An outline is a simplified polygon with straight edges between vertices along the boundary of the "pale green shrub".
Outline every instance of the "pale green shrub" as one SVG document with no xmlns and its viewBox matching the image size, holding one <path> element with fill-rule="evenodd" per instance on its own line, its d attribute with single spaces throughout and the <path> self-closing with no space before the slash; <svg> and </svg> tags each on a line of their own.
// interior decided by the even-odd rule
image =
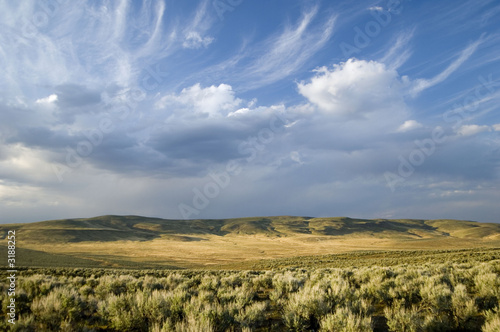
<svg viewBox="0 0 500 332">
<path fill-rule="evenodd" d="M 404 301 L 395 301 L 392 306 L 384 308 L 384 313 L 387 320 L 387 324 L 390 331 L 399 332 L 416 332 L 421 330 L 424 324 L 424 315 L 420 312 L 416 306 L 412 306 L 406 309 Z"/>
<path fill-rule="evenodd" d="M 331 305 L 342 305 L 347 302 L 351 300 L 353 296 L 353 290 L 350 286 L 348 281 L 340 277 L 335 277 L 337 278 L 330 279 L 329 286 L 327 293 L 327 297 L 331 303 Z"/>
<path fill-rule="evenodd" d="M 165 289 L 170 290 L 177 288 L 180 285 L 185 282 L 187 278 L 185 276 L 178 273 L 172 273 L 170 274 L 164 278 L 164 281 Z"/>
<path fill-rule="evenodd" d="M 374 306 L 371 299 L 367 299 L 356 296 L 355 296 L 353 300 L 350 301 L 347 305 L 347 306 L 353 313 L 364 316 L 368 316 L 372 314 L 374 310 Z"/>
<path fill-rule="evenodd" d="M 244 327 L 248 327 L 255 326 L 261 324 L 265 320 L 266 316 L 266 312 L 268 309 L 268 304 L 265 302 L 254 302 L 248 306 L 243 309 L 240 309 L 239 313 L 237 314 L 236 319 L 240 324 L 240 325 Z"/>
<path fill-rule="evenodd" d="M 260 291 L 271 288 L 272 287 L 274 272 L 271 271 L 267 271 L 263 274 L 259 275 L 253 279 L 252 278 L 254 288 L 256 291 Z"/>
<path fill-rule="evenodd" d="M 319 326 L 319 322 L 322 317 L 327 314 L 332 307 L 332 303 L 327 298 L 325 291 L 316 285 L 311 288 L 309 287 L 305 287 L 296 293 L 290 294 L 288 301 L 285 304 L 283 308 L 284 311 L 283 318 L 285 325 L 289 330 L 300 331 L 306 329 L 315 329 Z"/>
<path fill-rule="evenodd" d="M 31 276 L 22 278 L 19 279 L 18 287 L 24 289 L 30 299 L 33 299 L 38 296 L 42 296 L 46 295 L 54 288 L 60 284 L 51 276 L 36 274 Z"/>
<path fill-rule="evenodd" d="M 496 332 L 500 331 L 500 308 L 496 308 L 496 310 L 490 310 L 486 311 L 485 316 L 486 321 L 482 328 L 482 332 Z"/>
<path fill-rule="evenodd" d="M 273 277 L 273 282 L 272 287 L 276 290 L 286 294 L 289 293 L 293 293 L 297 291 L 303 285 L 304 281 L 303 279 L 300 279 L 295 276 L 289 271 L 284 274 L 278 274 Z"/>
<path fill-rule="evenodd" d="M 329 314 L 322 318 L 320 324 L 320 331 L 339 332 L 357 332 L 372 331 L 371 322 L 371 318 L 360 315 L 355 314 L 349 309 L 345 307 L 340 307 L 342 308 L 337 308 L 333 314 Z"/>
<path fill-rule="evenodd" d="M 217 291 L 220 285 L 220 280 L 218 276 L 207 275 L 202 278 L 201 284 L 199 285 L 199 289 L 202 290 L 208 290 Z"/>
<path fill-rule="evenodd" d="M 86 284 L 82 286 L 81 286 L 79 290 L 79 292 L 82 296 L 87 297 L 94 294 L 94 289 L 90 286 Z"/>
<path fill-rule="evenodd" d="M 236 302 L 237 306 L 241 308 L 251 303 L 255 295 L 255 292 L 252 287 L 248 283 L 245 286 L 233 288 L 219 288 L 217 292 L 217 296 L 220 302 L 224 304 L 225 303 Z"/>
<path fill-rule="evenodd" d="M 175 325 L 175 332 L 211 332 L 215 331 L 215 329 L 211 322 L 209 318 L 205 316 L 199 316 L 194 313 L 189 313 L 183 321 L 179 322 Z"/>
<path fill-rule="evenodd" d="M 143 305 L 144 297 L 142 293 L 134 294 L 123 294 L 117 295 L 113 294 L 104 301 L 99 304 L 99 310 L 103 318 L 109 322 L 111 328 L 118 330 L 143 330 L 147 328 L 146 323 L 140 308 Z"/>
<path fill-rule="evenodd" d="M 158 322 L 151 324 L 149 327 L 148 332 L 168 332 L 173 330 L 169 324 L 167 323 L 159 323 Z"/>
<path fill-rule="evenodd" d="M 495 273 L 491 272 L 489 273 L 481 273 L 475 276 L 474 280 L 477 292 L 479 296 L 494 296 L 498 297 L 500 294 L 500 277 Z"/>
<path fill-rule="evenodd" d="M 31 308 L 34 317 L 41 326 L 46 329 L 58 329 L 63 321 L 65 321 L 69 324 L 80 320 L 85 309 L 85 305 L 84 302 L 76 290 L 69 288 L 56 288 L 46 296 L 34 298 Z"/>
<path fill-rule="evenodd" d="M 469 330 L 473 328 L 477 323 L 473 320 L 478 314 L 478 310 L 473 299 L 468 295 L 466 286 L 462 284 L 456 285 L 452 296 L 453 312 L 453 316 L 456 327 L 463 329 Z"/>
<path fill-rule="evenodd" d="M 440 282 L 441 281 L 439 276 L 434 276 L 426 281 L 420 288 L 420 294 L 422 298 L 422 306 L 434 312 L 444 311 L 447 310 L 451 310 L 452 304 L 451 297 L 452 293 L 450 289 L 447 285 Z"/>
<path fill-rule="evenodd" d="M 141 309 L 143 317 L 147 319 L 149 323 L 159 323 L 164 321 L 173 314 L 170 309 L 170 304 L 168 301 L 168 292 L 155 290 L 143 300 L 143 305 Z"/>
</svg>

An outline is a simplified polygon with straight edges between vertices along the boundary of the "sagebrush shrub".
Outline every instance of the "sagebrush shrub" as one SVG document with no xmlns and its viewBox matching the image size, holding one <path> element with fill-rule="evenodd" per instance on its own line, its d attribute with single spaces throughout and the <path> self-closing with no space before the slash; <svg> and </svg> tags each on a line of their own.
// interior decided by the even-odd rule
<svg viewBox="0 0 500 332">
<path fill-rule="evenodd" d="M 389 307 L 384 307 L 384 313 L 387 320 L 387 324 L 390 331 L 399 332 L 416 332 L 421 330 L 424 325 L 424 315 L 420 312 L 416 306 L 412 306 L 408 308 L 405 307 L 404 299 L 400 301 L 396 301 Z"/>
<path fill-rule="evenodd" d="M 375 328 L 383 328 L 386 323 L 391 331 L 499 331 L 500 261 L 491 261 L 478 264 L 471 261 L 466 263 L 453 262 L 442 264 L 426 263 L 415 266 L 410 265 L 381 267 L 310 269 L 288 269 L 263 272 L 253 271 L 125 271 L 100 269 L 58 270 L 34 270 L 20 274 L 16 291 L 16 302 L 19 318 L 14 330 L 19 331 L 207 331 L 250 331 L 254 330 L 299 331 L 370 331 L 372 320 Z M 8 298 L 5 282 L 0 282 L 0 298 L 3 318 L 0 322 L 0 330 L 9 330 L 6 320 Z"/>
<path fill-rule="evenodd" d="M 474 300 L 468 295 L 466 286 L 462 284 L 456 285 L 452 296 L 453 314 L 454 322 L 456 327 L 461 329 L 470 330 L 474 328 L 477 324 L 475 320 L 478 314 L 478 310 Z"/>
<path fill-rule="evenodd" d="M 320 331 L 337 332 L 359 332 L 372 331 L 371 320 L 370 318 L 362 315 L 355 314 L 349 309 L 345 307 L 341 307 L 336 309 L 334 313 L 326 315 L 325 317 L 321 319 L 320 326 Z"/>
</svg>

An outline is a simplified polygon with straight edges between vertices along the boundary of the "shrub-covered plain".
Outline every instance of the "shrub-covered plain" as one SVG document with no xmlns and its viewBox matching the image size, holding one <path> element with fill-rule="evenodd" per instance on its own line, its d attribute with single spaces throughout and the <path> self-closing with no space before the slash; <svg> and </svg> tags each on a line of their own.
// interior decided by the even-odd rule
<svg viewBox="0 0 500 332">
<path fill-rule="evenodd" d="M 500 260 L 478 261 L 469 259 L 464 262 L 433 262 L 387 266 L 380 265 L 337 268 L 286 268 L 263 271 L 198 271 L 75 269 L 32 269 L 18 272 L 16 303 L 19 316 L 13 331 L 489 331 L 500 331 Z M 7 285 L 2 280 L 1 291 L 2 319 L 0 323 L 0 330 L 7 330 Z"/>
</svg>

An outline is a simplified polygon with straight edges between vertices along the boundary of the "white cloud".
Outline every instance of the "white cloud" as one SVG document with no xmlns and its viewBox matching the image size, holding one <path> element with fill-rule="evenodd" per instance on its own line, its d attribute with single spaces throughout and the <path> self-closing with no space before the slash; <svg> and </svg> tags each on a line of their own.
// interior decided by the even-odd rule
<svg viewBox="0 0 500 332">
<path fill-rule="evenodd" d="M 300 153 L 297 151 L 292 151 L 290 154 L 290 159 L 295 162 L 301 164 L 303 164 Z"/>
<path fill-rule="evenodd" d="M 458 128 L 457 132 L 459 135 L 466 136 L 470 136 L 475 135 L 482 132 L 489 131 L 491 130 L 489 126 L 485 125 L 482 126 L 478 125 L 464 125 L 459 128 Z"/>
<path fill-rule="evenodd" d="M 406 120 L 399 128 L 398 126 L 397 132 L 405 132 L 409 131 L 423 127 L 423 125 L 415 120 Z"/>
<path fill-rule="evenodd" d="M 373 61 L 350 59 L 346 62 L 337 65 L 331 70 L 324 67 L 317 70 L 317 74 L 313 77 L 309 83 L 298 83 L 298 91 L 323 112 L 333 115 L 356 117 L 362 116 L 376 110 L 380 110 L 381 106 L 388 106 L 393 110 L 395 105 L 402 106 L 402 83 L 396 70 L 387 68 L 384 64 Z"/>
<path fill-rule="evenodd" d="M 211 85 L 210 87 L 202 88 L 199 83 L 187 88 L 183 89 L 178 95 L 174 94 L 170 94 L 163 97 L 155 104 L 155 107 L 159 109 L 165 109 L 170 112 L 175 113 L 180 111 L 185 112 L 191 112 L 199 114 L 207 114 L 211 116 L 226 115 L 236 110 L 241 103 L 241 99 L 235 97 L 234 92 L 231 86 L 226 84 L 221 84 L 218 86 Z"/>
<path fill-rule="evenodd" d="M 289 76 L 301 69 L 316 53 L 322 49 L 332 37 L 337 16 L 330 16 L 318 25 L 315 21 L 319 8 L 315 7 L 308 11 L 304 12 L 300 20 L 292 25 L 286 25 L 282 32 L 273 34 L 263 41 L 248 47 L 249 41 L 245 42 L 240 52 L 228 59 L 198 74 L 205 76 L 221 75 L 221 73 L 240 84 L 239 88 L 254 89 L 276 82 Z"/>
<path fill-rule="evenodd" d="M 325 45 L 332 35 L 336 17 L 331 17 L 321 28 L 315 31 L 311 31 L 312 22 L 318 11 L 317 7 L 308 12 L 304 13 L 302 20 L 294 27 L 288 27 L 279 35 L 266 41 L 265 45 L 265 49 L 258 59 L 247 71 L 252 75 L 261 76 L 263 81 L 271 82 L 276 81 L 289 75 L 299 68 L 310 58 Z"/>
<path fill-rule="evenodd" d="M 198 49 L 202 47 L 206 47 L 210 44 L 211 44 L 214 39 L 215 38 L 209 37 L 201 37 L 199 33 L 192 31 L 194 32 L 191 32 L 187 33 L 185 41 L 183 42 L 183 46 L 184 48 L 193 49 Z"/>
<path fill-rule="evenodd" d="M 192 19 L 188 22 L 183 30 L 183 33 L 185 38 L 182 44 L 183 48 L 192 49 L 198 49 L 204 47 L 205 48 L 213 42 L 214 38 L 210 36 L 206 36 L 207 31 L 209 30 L 212 25 L 214 21 L 213 17 L 209 13 L 208 9 L 211 2 L 207 0 L 202 0 L 199 4 Z"/>
<path fill-rule="evenodd" d="M 39 99 L 36 100 L 36 103 L 41 104 L 51 104 L 57 101 L 58 99 L 58 98 L 57 94 L 52 94 L 47 97 Z"/>
<path fill-rule="evenodd" d="M 251 111 L 250 109 L 245 107 L 246 108 L 241 108 L 233 112 L 231 112 L 227 115 L 231 117 L 235 116 L 246 115 L 250 113 Z"/>
<path fill-rule="evenodd" d="M 279 30 L 263 31 L 242 41 L 241 50 L 218 60 L 187 50 L 218 46 L 227 34 L 215 35 L 212 1 L 202 0 L 184 15 L 163 0 L 133 4 L 126 1 L 75 5 L 71 2 L 54 1 L 57 11 L 32 39 L 22 35 L 23 22 L 29 22 L 41 8 L 35 1 L 28 0 L 19 5 L 3 2 L 0 20 L 5 28 L 0 37 L 0 62 L 5 64 L 0 83 L 6 90 L 0 94 L 0 174 L 0 208 L 5 218 L 14 217 L 32 221 L 56 216 L 109 214 L 156 214 L 174 218 L 179 202 L 192 200 L 194 185 L 202 188 L 210 179 L 200 177 L 211 168 L 248 155 L 238 151 L 239 143 L 253 137 L 262 148 L 253 164 L 245 164 L 245 174 L 231 179 L 234 183 L 201 215 L 232 214 L 338 214 L 394 211 L 394 217 L 420 214 L 422 208 L 435 214 L 431 217 L 463 216 L 463 201 L 456 202 L 459 212 L 428 207 L 416 204 L 410 212 L 415 193 L 425 196 L 421 188 L 422 178 L 432 176 L 432 184 L 445 173 L 455 185 L 457 176 L 484 179 L 497 175 L 496 158 L 487 158 L 479 139 L 450 140 L 407 181 L 408 195 L 386 195 L 385 185 L 374 184 L 381 173 L 398 168 L 398 155 L 410 156 L 409 140 L 425 134 L 424 130 L 397 137 L 389 135 L 396 130 L 406 131 L 421 127 L 420 121 L 432 113 L 429 109 L 411 116 L 404 98 L 410 83 L 396 71 L 411 56 L 413 31 L 409 28 L 386 43 L 380 39 L 362 54 L 376 56 L 375 61 L 350 60 L 337 66 L 320 69 L 297 88 L 307 101 L 294 105 L 298 94 L 288 94 L 288 87 L 294 78 L 304 79 L 304 71 L 337 58 L 338 45 L 329 45 L 342 13 L 326 10 L 324 5 L 307 10 L 289 22 L 275 22 Z M 496 61 L 498 36 L 485 38 L 481 44 L 472 44 L 461 53 L 441 55 L 434 63 L 445 62 L 442 73 L 436 72 L 412 86 L 417 93 L 437 84 L 470 63 L 465 73 L 473 75 L 471 68 L 491 72 L 484 64 Z M 65 163 L 67 145 L 73 150 L 95 130 L 100 118 L 110 115 L 114 132 L 107 134 L 80 166 L 64 176 L 64 183 L 60 185 L 51 166 L 52 161 Z M 289 81 L 263 93 L 262 99 L 282 101 L 288 105 L 260 106 L 240 100 L 227 81 L 239 92 L 268 85 L 285 78 Z M 496 108 L 499 93 L 487 93 L 485 85 L 465 123 Z M 474 193 L 480 215 L 491 199 L 493 212 L 499 193 L 479 190 Z M 277 113 L 279 128 L 271 144 L 259 144 L 259 134 L 266 133 Z M 460 134 L 465 136 L 489 130 L 500 131 L 500 123 L 489 127 L 473 125 L 459 127 Z M 160 86 L 139 101 L 133 98 L 134 87 L 140 83 Z M 226 29 L 243 29 L 236 34 L 251 36 L 252 27 L 228 26 L 232 21 L 223 22 Z M 442 39 L 456 33 L 457 25 L 443 24 L 454 29 L 443 29 Z M 68 125 L 59 120 L 62 112 L 77 119 Z M 465 9 L 462 16 L 445 14 L 456 22 L 471 15 Z M 284 205 L 277 205 L 273 197 L 285 192 Z M 238 96 L 244 98 L 260 97 L 261 90 Z M 465 92 L 456 101 L 465 101 L 471 90 L 461 84 Z M 87 91 L 95 96 L 96 104 L 88 104 Z M 462 184 L 453 189 L 457 192 L 470 190 Z M 369 14 L 366 3 L 355 8 Z M 64 93 L 57 86 L 76 87 Z M 97 188 L 113 188 L 115 195 Z M 368 202 L 360 211 L 359 200 Z M 242 209 L 241 201 L 253 201 Z M 125 114 L 123 105 L 134 108 Z M 368 10 L 379 11 L 381 7 L 375 5 Z M 20 208 L 5 211 L 6 205 Z M 297 190 L 305 194 L 295 198 Z M 413 62 L 411 72 L 419 65 Z M 53 112 L 57 105 L 61 112 Z"/>
<path fill-rule="evenodd" d="M 468 60 L 477 49 L 482 42 L 482 38 L 466 47 L 460 54 L 458 58 L 453 62 L 443 71 L 437 75 L 430 79 L 419 79 L 415 81 L 413 86 L 410 92 L 414 96 L 427 89 L 446 80 L 450 75 L 454 72 L 467 60 Z"/>
<path fill-rule="evenodd" d="M 371 6 L 373 7 L 369 7 L 368 10 L 373 11 L 383 11 L 383 8 L 380 6 Z"/>
<path fill-rule="evenodd" d="M 340 159 L 344 158 L 347 151 L 354 156 L 356 152 L 377 149 L 386 142 L 387 134 L 393 132 L 409 118 L 410 112 L 404 98 L 407 78 L 401 78 L 396 70 L 388 68 L 385 64 L 373 61 L 351 59 L 346 62 L 335 65 L 331 68 L 319 68 L 309 81 L 298 83 L 298 90 L 309 102 L 307 107 L 291 107 L 287 110 L 288 114 L 292 113 L 294 117 L 289 120 L 295 120 L 295 124 L 291 130 L 293 134 L 294 144 L 299 144 L 304 155 L 310 154 L 316 156 L 318 150 L 324 150 L 327 156 L 335 151 Z"/>
<path fill-rule="evenodd" d="M 8 145 L 0 152 L 5 155 L 10 157 L 0 161 L 0 171 L 4 179 L 10 179 L 20 183 L 27 183 L 38 186 L 38 185 L 50 183 L 52 178 L 54 180 L 54 174 L 50 164 L 47 160 L 49 156 L 48 152 L 37 149 L 26 147 L 21 144 L 16 144 L 12 145 Z"/>
<path fill-rule="evenodd" d="M 381 62 L 385 64 L 390 68 L 396 69 L 403 65 L 410 57 L 412 53 L 410 48 L 408 44 L 409 44 L 414 34 L 414 29 L 409 31 L 399 34 L 395 42 L 378 62 Z"/>
</svg>

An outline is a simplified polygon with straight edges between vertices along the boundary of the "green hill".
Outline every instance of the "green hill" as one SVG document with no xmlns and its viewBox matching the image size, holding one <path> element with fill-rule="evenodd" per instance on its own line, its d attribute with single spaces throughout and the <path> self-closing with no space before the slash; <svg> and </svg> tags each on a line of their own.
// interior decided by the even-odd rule
<svg viewBox="0 0 500 332">
<path fill-rule="evenodd" d="M 17 248 L 24 258 L 19 264 L 49 266 L 56 264 L 67 266 L 114 266 L 119 267 L 134 266 L 191 267 L 228 264 L 243 261 L 341 253 L 362 250 L 456 249 L 461 248 L 500 247 L 500 224 L 455 220 L 378 219 L 374 220 L 342 217 L 321 218 L 286 216 L 220 219 L 176 220 L 135 216 L 108 215 L 92 218 L 53 220 L 22 224 L 0 224 L 0 245 L 5 251 L 7 230 L 16 230 Z"/>
<path fill-rule="evenodd" d="M 323 218 L 297 217 L 287 216 L 222 219 L 174 220 L 133 216 L 124 216 L 108 215 L 93 218 L 53 220 L 22 224 L 6 224 L 0 225 L 0 238 L 5 239 L 8 230 L 17 229 L 22 235 L 22 242 L 54 242 L 113 241 L 123 240 L 140 241 L 147 241 L 167 235 L 180 235 L 179 239 L 190 240 L 191 236 L 208 235 L 224 236 L 229 235 L 260 235 L 281 237 L 306 234 L 313 235 L 392 238 L 409 239 L 446 237 L 467 238 L 496 238 L 500 236 L 500 224 L 453 220 L 421 220 L 407 219 L 393 220 L 381 219 L 373 220 L 342 217 Z"/>
</svg>

